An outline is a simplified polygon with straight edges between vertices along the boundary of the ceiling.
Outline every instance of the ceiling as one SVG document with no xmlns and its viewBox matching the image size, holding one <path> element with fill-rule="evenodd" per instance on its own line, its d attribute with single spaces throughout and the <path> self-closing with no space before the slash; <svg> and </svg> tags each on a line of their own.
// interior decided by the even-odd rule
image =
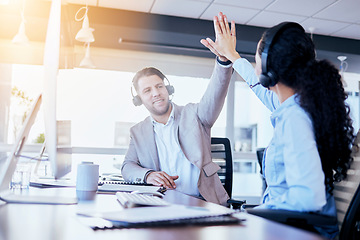
<svg viewBox="0 0 360 240">
<path fill-rule="evenodd" d="M 62 0 L 66 2 L 82 5 L 87 4 L 91 6 L 126 10 L 195 19 L 210 20 L 220 11 L 224 12 L 228 17 L 229 20 L 233 20 L 238 24 L 262 27 L 271 27 L 283 21 L 294 21 L 299 23 L 310 33 L 322 35 L 354 39 L 360 40 L 360 0 Z"/>
<path fill-rule="evenodd" d="M 338 56 L 347 56 L 348 72 L 360 73 L 360 0 L 63 0 L 62 16 L 61 45 L 67 58 L 66 63 L 70 67 L 77 64 L 68 64 L 75 52 L 74 47 L 84 44 L 75 40 L 75 36 L 81 27 L 82 21 L 76 21 L 74 17 L 80 8 L 88 4 L 90 27 L 94 28 L 95 42 L 91 43 L 92 48 L 121 49 L 213 58 L 213 54 L 200 44 L 199 40 L 206 37 L 214 37 L 212 18 L 221 10 L 227 15 L 229 20 L 235 20 L 237 36 L 237 51 L 250 61 L 254 61 L 257 43 L 265 29 L 284 21 L 296 21 L 303 25 L 306 30 L 310 33 L 309 26 L 314 28 L 312 36 L 316 47 L 318 59 L 327 59 L 337 66 L 339 63 Z M 11 56 L 17 56 L 19 51 L 13 44 L 7 45 L 18 31 L 21 20 L 20 13 L 22 3 L 26 2 L 24 13 L 26 21 L 26 34 L 33 43 L 43 43 L 45 40 L 51 0 L 0 0 L 0 22 L 5 24 L 0 24 L 0 62 L 31 62 L 34 54 L 29 54 L 25 57 L 7 60 Z M 16 53 L 10 54 L 5 51 L 10 49 Z M 32 44 L 31 52 L 36 52 Z"/>
</svg>

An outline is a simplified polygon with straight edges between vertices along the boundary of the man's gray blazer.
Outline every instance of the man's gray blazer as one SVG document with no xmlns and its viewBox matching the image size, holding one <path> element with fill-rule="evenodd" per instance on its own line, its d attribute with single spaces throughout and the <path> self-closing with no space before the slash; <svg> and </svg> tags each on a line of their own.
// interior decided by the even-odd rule
<svg viewBox="0 0 360 240">
<path fill-rule="evenodd" d="M 177 135 L 180 146 L 187 159 L 200 169 L 200 173 L 198 183 L 198 189 L 203 198 L 208 201 L 220 204 L 225 205 L 229 197 L 222 185 L 217 173 L 220 168 L 216 163 L 212 162 L 211 151 L 211 135 L 210 130 L 218 117 L 223 107 L 229 84 L 232 73 L 232 67 L 223 67 L 216 63 L 212 76 L 206 91 L 198 104 L 191 103 L 181 107 L 174 104 L 174 121 L 178 123 Z M 130 129 L 130 144 L 122 166 L 122 174 L 125 180 L 130 181 L 143 181 L 146 173 L 150 170 L 161 171 L 159 167 L 159 162 L 153 127 L 150 117 L 147 118 Z"/>
</svg>

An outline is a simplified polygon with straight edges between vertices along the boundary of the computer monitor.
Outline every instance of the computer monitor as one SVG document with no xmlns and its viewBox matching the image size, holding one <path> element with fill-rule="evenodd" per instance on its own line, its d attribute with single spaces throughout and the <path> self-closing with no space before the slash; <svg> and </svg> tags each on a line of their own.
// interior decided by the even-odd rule
<svg viewBox="0 0 360 240">
<path fill-rule="evenodd" d="M 61 12 L 61 0 L 52 1 L 49 19 L 44 52 L 44 81 L 43 104 L 45 131 L 45 141 L 46 149 L 50 163 L 53 176 L 58 179 L 71 171 L 71 151 L 69 154 L 69 146 L 58 146 L 57 141 L 57 133 L 56 108 L 57 82 L 59 65 L 60 45 L 60 34 Z"/>
<path fill-rule="evenodd" d="M 58 145 L 58 133 L 56 111 L 56 89 L 57 71 L 57 67 L 53 66 L 48 66 L 45 65 L 44 69 L 45 73 L 44 81 L 43 104 L 44 121 L 45 133 L 45 150 L 47 154 L 50 164 L 52 174 L 55 179 L 59 179 L 71 171 L 72 158 L 71 157 L 71 146 L 62 146 Z"/>
<path fill-rule="evenodd" d="M 9 188 L 12 177 L 19 159 L 21 155 L 21 152 L 27 140 L 31 128 L 34 123 L 42 102 L 42 94 L 36 100 L 17 138 L 9 155 L 0 172 L 0 200 L 10 203 L 18 203 L 41 204 L 73 204 L 77 203 L 77 198 L 71 197 L 47 196 L 21 195 L 14 194 Z"/>
</svg>

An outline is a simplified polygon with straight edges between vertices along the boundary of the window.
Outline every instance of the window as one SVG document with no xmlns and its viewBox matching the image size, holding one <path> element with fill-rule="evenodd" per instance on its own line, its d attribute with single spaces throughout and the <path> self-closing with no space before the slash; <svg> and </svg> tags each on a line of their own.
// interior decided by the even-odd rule
<svg viewBox="0 0 360 240">
<path fill-rule="evenodd" d="M 72 145 L 84 147 L 127 147 L 129 143 L 129 128 L 135 124 L 145 119 L 149 114 L 144 106 L 135 107 L 132 102 L 131 89 L 132 79 L 135 73 L 104 70 L 84 69 L 73 69 L 71 70 L 61 70 L 59 75 L 58 84 L 58 94 L 57 115 L 59 120 L 71 120 L 71 125 Z M 190 102 L 198 102 L 201 98 L 206 89 L 209 79 L 168 75 L 168 79 L 175 89 L 175 93 L 173 98 L 173 102 L 179 105 L 184 105 Z M 225 129 L 224 116 L 217 123 L 218 128 Z M 226 115 L 223 111 L 222 115 Z"/>
<path fill-rule="evenodd" d="M 73 166 L 82 161 L 93 161 L 100 164 L 100 172 L 112 172 L 117 171 L 113 166 L 120 167 L 129 142 L 129 131 L 130 127 L 146 118 L 149 114 L 144 106 L 136 107 L 132 104 L 131 87 L 133 77 L 136 71 L 146 66 L 153 65 L 164 72 L 175 89 L 175 93 L 172 100 L 179 105 L 199 102 L 208 85 L 214 62 L 211 58 L 209 61 L 197 60 L 204 65 L 199 71 L 192 70 L 185 64 L 192 64 L 193 59 L 179 60 L 185 62 L 184 66 L 188 71 L 180 70 L 181 62 L 172 63 L 176 67 L 176 71 L 169 67 L 163 66 L 152 59 L 159 59 L 164 62 L 164 58 L 157 55 L 153 58 L 149 58 L 149 53 L 145 53 L 141 66 L 134 71 L 134 66 L 130 71 L 118 70 L 85 69 L 81 68 L 59 70 L 57 86 L 57 109 L 58 131 L 58 141 L 70 142 L 73 147 L 82 149 L 82 153 L 73 155 Z M 34 99 L 43 91 L 43 66 L 35 65 L 29 65 L 13 64 L 8 66 L 11 70 L 9 85 L 4 91 L 9 92 L 13 89 L 22 94 L 23 98 Z M 21 103 L 24 99 L 13 96 L 9 105 L 9 111 L 1 117 L 9 116 L 9 121 L 7 125 L 8 132 L 5 142 L 10 144 L 14 142 L 16 134 L 11 132 L 15 128 L 20 129 L 22 125 L 21 119 L 27 107 Z M 44 131 L 42 110 L 38 117 L 40 125 L 35 124 L 31 131 L 30 144 L 37 144 L 36 149 L 40 149 L 41 145 L 36 143 L 41 141 Z M 216 136 L 224 136 L 226 121 L 226 105 L 214 126 Z M 179 77 L 176 72 L 184 72 Z M 110 154 L 102 154 L 108 150 Z M 207 74 L 198 74 L 205 71 Z M 31 107 L 30 101 L 27 106 Z M 85 152 L 89 150 L 89 155 Z M 70 141 L 66 140 L 69 136 Z"/>
</svg>

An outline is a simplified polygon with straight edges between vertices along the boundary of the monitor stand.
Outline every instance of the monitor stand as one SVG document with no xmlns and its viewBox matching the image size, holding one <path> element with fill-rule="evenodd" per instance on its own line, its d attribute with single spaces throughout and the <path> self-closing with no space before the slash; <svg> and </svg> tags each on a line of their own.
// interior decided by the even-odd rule
<svg viewBox="0 0 360 240">
<path fill-rule="evenodd" d="M 39 160 L 37 162 L 32 173 L 32 176 L 34 176 L 30 181 L 30 186 L 34 187 L 43 188 L 67 187 L 76 187 L 76 184 L 73 182 L 68 178 L 64 178 L 56 179 L 52 176 L 47 176 L 46 169 L 45 172 L 45 176 L 39 176 L 38 171 L 40 164 L 42 161 L 41 160 L 44 154 L 46 147 L 46 140 L 45 140 L 41 148 L 39 156 Z"/>
<path fill-rule="evenodd" d="M 38 175 L 38 169 L 40 165 L 42 157 L 43 157 L 46 147 L 46 139 L 43 143 L 42 148 L 41 146 L 39 157 L 34 168 L 34 170 L 32 174 L 36 176 Z"/>
<path fill-rule="evenodd" d="M 69 197 L 49 196 L 23 195 L 15 194 L 10 190 L 8 190 L 0 193 L 0 200 L 6 202 L 6 203 L 27 204 L 39 204 L 58 205 L 62 205 L 77 204 L 78 200 L 77 198 L 73 197 Z"/>
<path fill-rule="evenodd" d="M 32 195 L 33 194 L 27 195 L 14 193 L 11 189 L 8 189 L 0 191 L 0 204 L 8 203 L 25 204 L 37 204 L 58 205 L 62 205 L 77 204 L 78 200 L 77 197 L 64 197 L 60 196 Z M 50 185 L 49 183 L 44 187 L 56 187 L 55 183 L 58 183 L 62 180 L 57 180 L 53 179 L 54 183 Z M 41 149 L 40 156 L 40 160 L 43 155 L 45 148 L 45 142 Z M 34 170 L 37 174 L 37 169 L 40 162 L 39 160 Z M 19 153 L 22 148 L 24 142 L 22 141 L 19 148 Z M 18 154 L 14 153 L 14 157 L 17 157 Z M 39 183 L 40 185 L 44 185 L 46 183 Z M 63 182 L 62 187 L 66 187 Z M 57 185 L 58 187 L 61 185 Z M 32 183 L 29 184 L 32 185 Z M 69 185 L 66 186 L 69 187 Z"/>
</svg>

